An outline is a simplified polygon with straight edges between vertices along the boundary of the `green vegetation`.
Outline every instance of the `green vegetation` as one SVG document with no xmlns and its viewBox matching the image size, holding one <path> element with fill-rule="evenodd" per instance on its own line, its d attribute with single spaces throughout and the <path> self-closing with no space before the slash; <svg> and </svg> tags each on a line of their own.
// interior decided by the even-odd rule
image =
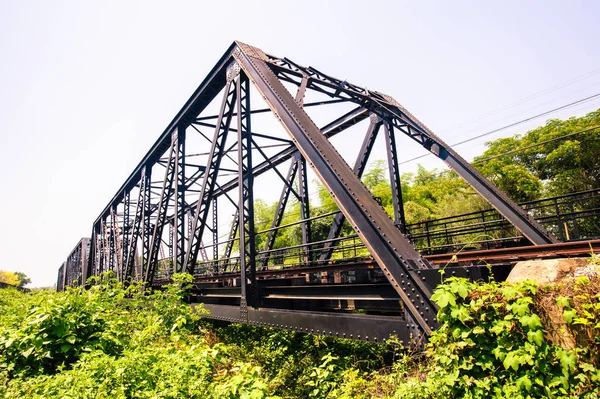
<svg viewBox="0 0 600 399">
<path fill-rule="evenodd" d="M 600 392 L 600 289 L 600 277 L 595 274 L 569 280 L 559 285 L 541 288 L 530 282 L 511 284 L 490 282 L 481 285 L 452 277 L 437 289 L 433 298 L 438 305 L 442 327 L 434 333 L 425 353 L 418 353 L 401 347 L 391 338 L 386 346 L 240 325 L 226 325 L 202 320 L 181 299 L 190 276 L 180 275 L 164 291 L 146 292 L 138 284 L 126 288 L 106 275 L 88 290 L 71 288 L 62 294 L 44 290 L 26 293 L 11 289 L 0 290 L 0 396 L 8 398 L 296 398 L 596 398 Z"/>
<path fill-rule="evenodd" d="M 523 135 L 519 135 L 509 138 L 501 138 L 487 143 L 488 149 L 474 161 L 481 172 L 517 201 L 525 201 L 547 196 L 554 196 L 574 192 L 600 188 L 600 160 L 597 155 L 600 151 L 600 113 L 600 109 L 582 117 L 565 120 L 550 120 L 545 125 L 530 131 Z"/>
</svg>

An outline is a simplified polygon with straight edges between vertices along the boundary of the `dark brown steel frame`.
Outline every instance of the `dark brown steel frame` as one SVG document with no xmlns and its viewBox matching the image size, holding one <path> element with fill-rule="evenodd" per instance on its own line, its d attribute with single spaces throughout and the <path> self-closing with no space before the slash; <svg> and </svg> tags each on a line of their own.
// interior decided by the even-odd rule
<svg viewBox="0 0 600 399">
<path fill-rule="evenodd" d="M 225 258 L 230 258 L 234 240 L 239 240 L 241 284 L 239 314 L 235 321 L 287 325 L 267 321 L 294 319 L 289 310 L 261 309 L 256 274 L 257 261 L 265 263 L 290 192 L 300 200 L 302 212 L 302 241 L 305 246 L 311 242 L 310 215 L 307 192 L 306 164 L 313 169 L 341 210 L 334 220 L 325 246 L 319 256 L 319 262 L 328 262 L 343 221 L 347 219 L 370 252 L 402 302 L 405 316 L 393 323 L 394 328 L 373 328 L 375 338 L 393 331 L 405 337 L 426 337 L 437 324 L 435 317 L 436 310 L 430 300 L 431 291 L 420 271 L 433 268 L 407 239 L 395 141 L 397 132 L 404 133 L 445 162 L 479 192 L 512 224 L 535 245 L 549 244 L 557 241 L 516 204 L 489 182 L 468 163 L 390 96 L 331 77 L 311 67 L 303 67 L 288 59 L 269 55 L 257 48 L 238 42 L 234 42 L 121 187 L 93 224 L 89 261 L 82 269 L 82 280 L 108 270 L 122 270 L 122 279 L 140 278 L 151 285 L 156 276 L 163 229 L 168 228 L 171 265 L 169 272 L 197 272 L 198 256 L 206 257 L 202 239 L 205 229 L 212 234 L 214 243 L 218 240 L 217 199 L 221 197 L 236 203 L 237 210 L 225 250 Z M 285 183 L 262 261 L 254 247 L 253 178 L 268 171 L 275 171 Z M 360 180 L 377 134 L 384 127 L 395 218 L 391 220 Z M 327 139 L 370 117 L 370 125 L 354 168 L 350 168 Z M 305 108 L 334 102 L 354 103 L 357 107 L 322 127 L 318 128 L 306 113 Z M 187 128 L 194 129 L 212 143 L 207 165 L 193 165 L 187 162 L 185 141 Z M 272 112 L 290 135 L 290 141 L 251 132 L 251 115 Z M 353 315 L 299 315 L 294 320 L 318 320 L 325 325 L 331 319 L 331 331 L 339 330 L 341 325 L 360 330 L 366 319 Z M 288 147 L 268 158 L 252 136 L 277 140 Z M 236 177 L 221 185 L 216 182 L 224 157 L 237 164 Z M 224 88 L 224 94 L 219 115 L 201 116 L 202 112 Z M 267 102 L 269 109 L 251 109 L 250 86 L 254 86 Z M 304 95 L 308 90 L 328 95 L 332 100 L 304 104 Z M 151 180 L 152 167 L 159 164 L 165 167 L 165 177 L 157 183 Z M 291 158 L 295 159 L 287 176 L 281 175 L 275 167 Z M 237 133 L 237 148 L 224 146 L 229 133 Z M 213 247 L 212 272 L 219 271 L 217 244 Z M 252 150 L 259 151 L 265 160 L 257 164 L 252 163 Z M 291 83 L 299 88 L 293 97 L 281 82 Z M 210 140 L 199 128 L 214 127 L 214 136 Z M 186 193 L 198 193 L 198 201 L 186 203 Z M 119 223 L 116 218 L 118 206 L 123 206 L 123 223 Z M 237 203 L 227 194 L 237 188 L 239 193 Z M 293 190 L 294 175 L 299 175 L 299 190 Z M 139 239 L 143 242 L 141 258 L 137 252 Z M 208 215 L 212 211 L 212 226 L 207 225 Z M 135 189 L 138 194 L 136 203 L 131 200 Z M 306 263 L 312 262 L 310 251 L 306 255 Z M 237 160 L 229 154 L 237 150 Z"/>
</svg>

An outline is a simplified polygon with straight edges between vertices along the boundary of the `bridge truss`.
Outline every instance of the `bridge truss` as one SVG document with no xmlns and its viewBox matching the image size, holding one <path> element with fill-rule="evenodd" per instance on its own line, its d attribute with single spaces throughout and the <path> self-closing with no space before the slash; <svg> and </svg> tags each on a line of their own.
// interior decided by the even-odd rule
<svg viewBox="0 0 600 399">
<path fill-rule="evenodd" d="M 91 276 L 110 270 L 123 282 L 134 278 L 155 286 L 167 282 L 171 273 L 188 272 L 195 276 L 195 301 L 204 303 L 212 317 L 223 320 L 375 341 L 396 333 L 404 342 L 423 340 L 437 325 L 435 308 L 429 297 L 439 278 L 438 268 L 419 253 L 408 235 L 402 200 L 397 148 L 399 139 L 412 139 L 443 161 L 485 198 L 531 245 L 549 245 L 558 241 L 393 98 L 380 92 L 366 89 L 239 42 L 233 43 L 95 220 L 86 252 L 86 265 L 66 262 L 59 273 L 59 288 L 74 282 L 81 284 Z M 361 179 L 378 138 L 385 146 L 392 196 L 393 217 L 389 216 Z M 281 188 L 269 228 L 257 230 L 257 222 L 263 215 L 256 212 L 258 198 L 277 187 Z M 312 175 L 321 183 L 339 210 L 324 212 L 309 196 Z M 480 276 L 481 270 L 468 267 L 449 268 L 453 275 Z M 340 147 L 346 148 L 356 142 L 354 156 L 342 156 Z M 285 219 L 294 210 L 300 219 L 290 222 Z M 284 246 L 281 237 L 285 234 L 288 239 Z M 77 264 L 80 276 L 73 274 Z"/>
</svg>

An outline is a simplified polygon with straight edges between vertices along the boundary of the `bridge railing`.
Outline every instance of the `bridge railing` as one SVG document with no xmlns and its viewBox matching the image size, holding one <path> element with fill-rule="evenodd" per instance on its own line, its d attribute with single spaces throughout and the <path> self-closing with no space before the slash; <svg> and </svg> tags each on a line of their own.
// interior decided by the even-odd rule
<svg viewBox="0 0 600 399">
<path fill-rule="evenodd" d="M 489 249 L 513 245 L 522 245 L 528 241 L 507 221 L 494 208 L 480 211 L 407 225 L 409 237 L 422 252 L 426 254 L 449 252 L 472 249 Z M 519 204 L 550 232 L 561 241 L 573 241 L 600 237 L 600 190 L 589 190 L 585 191 L 527 202 Z"/>
<path fill-rule="evenodd" d="M 409 237 L 424 254 L 447 253 L 461 251 L 500 248 L 527 244 L 527 240 L 507 221 L 496 211 L 492 209 L 485 210 L 407 225 Z M 587 191 L 527 202 L 520 204 L 525 210 L 561 241 L 573 241 L 600 237 L 600 189 Z M 256 253 L 257 270 L 269 271 L 316 266 L 326 263 L 349 262 L 358 262 L 370 258 L 368 250 L 356 233 L 337 238 L 260 251 Z M 216 260 L 198 261 L 195 274 L 199 276 L 239 272 L 240 256 L 234 255 Z M 172 271 L 172 262 L 167 259 L 159 260 L 156 280 L 168 279 Z M 331 246 L 332 250 L 329 260 L 320 260 L 320 255 Z M 322 218 L 330 218 L 331 214 L 324 214 Z M 289 227 L 302 222 L 291 223 Z"/>
</svg>

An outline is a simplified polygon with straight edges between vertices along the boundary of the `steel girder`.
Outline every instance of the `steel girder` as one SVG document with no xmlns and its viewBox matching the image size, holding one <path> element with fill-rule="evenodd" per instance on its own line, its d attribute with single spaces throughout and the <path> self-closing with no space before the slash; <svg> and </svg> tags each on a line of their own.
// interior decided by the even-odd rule
<svg viewBox="0 0 600 399">
<path fill-rule="evenodd" d="M 247 319 L 247 305 L 256 307 L 258 303 L 258 293 L 256 283 L 256 255 L 254 221 L 253 177 L 252 168 L 252 142 L 250 104 L 250 88 L 248 78 L 238 72 L 239 76 L 236 82 L 237 118 L 238 169 L 239 189 L 238 212 L 239 251 L 241 280 L 241 289 L 240 308 L 242 317 Z"/>
<path fill-rule="evenodd" d="M 262 51 L 241 43 L 234 56 L 259 90 L 278 119 L 287 130 L 299 150 L 309 162 L 311 166 L 370 251 L 389 281 L 399 293 L 406 311 L 416 322 L 408 327 L 414 331 L 414 336 L 430 333 L 437 325 L 435 314 L 436 310 L 430 301 L 431 293 L 417 274 L 415 269 L 427 268 L 428 264 L 405 237 L 394 225 L 389 217 L 319 129 L 286 89 L 266 63 L 267 57 Z"/>
<path fill-rule="evenodd" d="M 363 174 L 382 123 L 381 119 L 376 114 L 372 114 L 371 117 L 369 127 L 364 139 L 360 150 L 353 168 L 353 172 L 357 177 L 361 178 Z M 329 232 L 327 239 L 332 240 L 338 237 L 341 231 L 343 224 L 346 219 L 343 213 L 339 213 L 335 217 Z M 325 261 L 330 259 L 334 248 L 335 242 L 330 242 L 325 245 L 323 250 L 320 255 L 320 260 Z"/>
<path fill-rule="evenodd" d="M 296 173 L 298 170 L 300 157 L 297 156 L 291 163 L 286 177 L 284 179 L 284 185 L 275 210 L 272 223 L 265 242 L 264 249 L 265 254 L 260 258 L 260 266 L 265 267 L 268 265 L 270 254 L 273 247 L 278 229 L 284 216 L 286 206 L 291 193 L 294 193 L 299 200 L 301 196 L 294 190 L 293 183 L 295 179 Z"/>
<path fill-rule="evenodd" d="M 65 288 L 65 280 L 66 276 L 65 272 L 66 266 L 66 262 L 62 262 L 64 263 L 59 267 L 56 288 L 59 292 L 64 290 Z"/>
<path fill-rule="evenodd" d="M 275 235 L 281 224 L 290 193 L 298 200 L 300 206 L 301 244 L 285 248 L 290 252 L 299 251 L 302 265 L 311 266 L 328 262 L 339 244 L 341 227 L 346 219 L 379 265 L 381 275 L 398 294 L 402 316 L 393 330 L 404 336 L 425 337 L 436 325 L 435 308 L 430 301 L 431 289 L 424 281 L 422 272 L 431 268 L 406 237 L 396 143 L 398 133 L 403 133 L 443 160 L 469 183 L 534 244 L 553 242 L 554 238 L 391 97 L 329 76 L 311 67 L 303 67 L 286 58 L 275 57 L 247 44 L 234 42 L 109 203 L 93 225 L 89 260 L 82 279 L 112 269 L 121 280 L 139 278 L 150 284 L 175 272 L 220 274 L 226 271 L 240 272 L 239 281 L 232 281 L 239 289 L 236 317 L 251 323 L 268 300 L 261 292 L 261 282 L 256 279 L 256 266 L 269 267 Z M 377 136 L 383 126 L 394 210 L 393 219 L 388 216 L 360 180 Z M 273 171 L 285 184 L 269 231 L 257 232 L 254 227 L 254 178 Z M 308 198 L 308 166 L 312 169 L 339 207 L 325 240 L 313 237 L 311 207 Z M 338 153 L 329 140 L 368 118 L 370 125 L 353 169 Z M 251 131 L 252 117 L 271 112 L 288 134 L 288 139 Z M 319 128 L 307 114 L 308 108 L 344 103 L 353 107 Z M 195 165 L 186 142 L 192 133 L 210 142 L 205 164 Z M 217 203 L 220 198 L 235 209 L 226 241 L 218 241 L 224 206 Z M 223 97 L 217 115 L 206 115 L 204 111 L 221 92 Z M 267 107 L 251 108 L 250 90 L 257 90 Z M 168 266 L 159 272 L 159 261 L 165 244 L 169 247 Z M 263 251 L 256 251 L 255 236 L 268 232 Z M 261 140 L 269 140 L 284 149 L 270 154 Z M 310 102 L 304 99 L 312 92 L 329 99 Z M 150 177 L 163 175 L 152 170 L 165 167 L 163 179 L 153 183 Z M 276 168 L 291 159 L 286 177 Z M 270 319 L 292 317 L 270 310 Z M 206 127 L 214 129 L 212 137 L 202 132 Z M 293 95 L 285 85 L 298 87 Z M 264 159 L 256 163 L 256 153 Z M 168 236 L 166 243 L 163 232 L 166 227 Z M 203 262 L 210 267 L 198 268 Z M 228 173 L 236 176 L 225 180 Z M 205 250 L 212 247 L 211 256 Z"/>
<path fill-rule="evenodd" d="M 535 245 L 541 245 L 558 241 L 551 235 L 530 216 L 523 211 L 519 206 L 485 178 L 473 167 L 435 134 L 390 96 L 376 91 L 372 91 L 329 76 L 311 67 L 303 67 L 286 58 L 281 58 L 266 54 L 259 50 L 264 59 L 282 81 L 288 81 L 298 85 L 298 79 L 303 79 L 308 75 L 311 79 L 308 88 L 338 97 L 346 98 L 350 101 L 369 107 L 385 119 L 389 120 L 394 127 L 414 140 L 443 161 L 477 191 L 495 208 L 518 229 Z"/>
<path fill-rule="evenodd" d="M 222 103 L 216 129 L 213 138 L 207 168 L 205 171 L 199 200 L 197 202 L 191 227 L 189 234 L 188 246 L 185 258 L 184 264 L 188 272 L 193 275 L 201 243 L 201 239 L 208 215 L 210 205 L 215 187 L 216 179 L 225 150 L 224 148 L 233 114 L 234 104 L 236 100 L 236 73 L 239 74 L 239 68 L 231 67 L 227 73 L 227 88 Z"/>
<path fill-rule="evenodd" d="M 80 285 L 85 283 L 85 277 L 87 273 L 87 265 L 90 241 L 89 238 L 82 238 L 73 249 L 68 256 L 66 262 L 63 263 L 62 268 L 57 284 L 57 289 L 61 290 L 70 285 Z"/>
</svg>

